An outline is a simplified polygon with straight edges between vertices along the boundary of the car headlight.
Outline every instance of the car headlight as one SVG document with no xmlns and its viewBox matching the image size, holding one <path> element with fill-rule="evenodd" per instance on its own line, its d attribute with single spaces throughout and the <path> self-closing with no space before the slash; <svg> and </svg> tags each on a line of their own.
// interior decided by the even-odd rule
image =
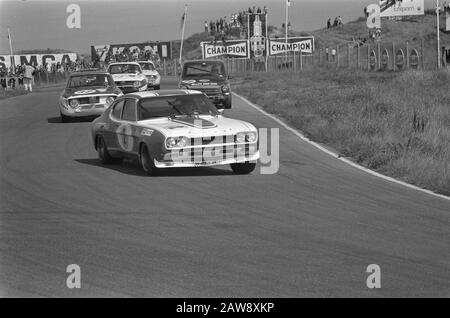
<svg viewBox="0 0 450 318">
<path fill-rule="evenodd" d="M 238 143 L 251 142 L 255 142 L 257 138 L 257 137 L 255 132 L 241 132 L 236 134 L 236 142 Z"/>
<path fill-rule="evenodd" d="M 186 146 L 187 144 L 187 138 L 185 137 L 170 137 L 166 139 L 166 148 L 170 149 L 173 148 L 181 148 Z"/>
<path fill-rule="evenodd" d="M 115 98 L 116 97 L 110 96 L 108 97 L 107 98 L 105 104 L 106 107 L 108 107 L 114 102 Z"/>
<path fill-rule="evenodd" d="M 70 100 L 70 106 L 75 109 L 76 108 L 79 106 L 79 101 L 77 99 L 74 99 Z"/>
<path fill-rule="evenodd" d="M 63 107 L 67 108 L 68 107 L 68 103 L 66 98 L 62 97 L 60 98 L 60 102 L 63 106 Z"/>
<path fill-rule="evenodd" d="M 138 87 L 141 86 L 141 82 L 140 81 L 136 81 L 133 83 L 134 87 Z"/>
</svg>

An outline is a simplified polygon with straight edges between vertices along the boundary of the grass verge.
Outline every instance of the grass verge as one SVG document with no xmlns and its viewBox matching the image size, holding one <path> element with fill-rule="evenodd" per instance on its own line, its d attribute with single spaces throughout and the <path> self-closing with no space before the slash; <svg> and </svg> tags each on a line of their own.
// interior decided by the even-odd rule
<svg viewBox="0 0 450 318">
<path fill-rule="evenodd" d="M 271 113 L 278 116 L 313 140 L 329 145 L 342 155 L 351 158 L 356 162 L 373 170 L 443 194 L 450 195 L 450 71 L 430 72 L 412 71 L 400 73 L 369 73 L 364 71 L 324 68 L 295 73 L 253 73 L 236 77 L 233 86 L 234 91 L 242 95 Z"/>
<path fill-rule="evenodd" d="M 27 94 L 27 90 L 26 92 L 23 88 L 10 89 L 6 90 L 7 89 L 0 88 L 0 100 L 3 99 L 10 98 L 8 97 L 13 97 L 21 95 Z"/>
</svg>

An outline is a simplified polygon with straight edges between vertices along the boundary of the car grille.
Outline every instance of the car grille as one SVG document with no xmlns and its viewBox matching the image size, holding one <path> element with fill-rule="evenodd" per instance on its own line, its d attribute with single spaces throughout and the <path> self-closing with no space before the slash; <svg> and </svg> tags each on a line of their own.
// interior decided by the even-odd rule
<svg viewBox="0 0 450 318">
<path fill-rule="evenodd" d="M 77 98 L 78 101 L 80 105 L 87 104 L 92 104 L 99 103 L 99 96 L 94 96 L 92 97 L 85 97 Z"/>
<path fill-rule="evenodd" d="M 120 81 L 116 82 L 116 85 L 121 86 L 133 86 L 135 81 Z"/>
<path fill-rule="evenodd" d="M 233 134 L 228 136 L 211 136 L 194 138 L 190 138 L 188 142 L 188 145 L 193 145 L 191 146 L 200 145 L 219 145 L 229 143 L 233 143 L 235 138 Z"/>
<path fill-rule="evenodd" d="M 209 96 L 212 95 L 216 95 L 221 94 L 221 92 L 220 88 L 215 88 L 197 87 L 192 87 L 192 89 L 200 91 L 204 93 Z"/>
</svg>

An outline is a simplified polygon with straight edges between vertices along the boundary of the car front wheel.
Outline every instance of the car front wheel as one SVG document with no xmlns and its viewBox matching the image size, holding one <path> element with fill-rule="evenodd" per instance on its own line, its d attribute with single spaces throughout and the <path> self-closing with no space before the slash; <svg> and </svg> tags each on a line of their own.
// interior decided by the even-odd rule
<svg viewBox="0 0 450 318">
<path fill-rule="evenodd" d="M 71 118 L 61 113 L 60 112 L 61 122 L 66 123 L 70 122 L 70 120 Z"/>
<path fill-rule="evenodd" d="M 231 168 L 235 174 L 249 174 L 255 169 L 256 165 L 256 163 L 249 162 L 246 162 L 242 163 L 236 163 L 230 164 Z"/>
<path fill-rule="evenodd" d="M 139 158 L 139 159 L 141 166 L 145 173 L 152 176 L 157 175 L 158 171 L 158 169 L 154 164 L 153 158 L 151 156 L 146 145 L 142 145 L 140 149 Z"/>
</svg>

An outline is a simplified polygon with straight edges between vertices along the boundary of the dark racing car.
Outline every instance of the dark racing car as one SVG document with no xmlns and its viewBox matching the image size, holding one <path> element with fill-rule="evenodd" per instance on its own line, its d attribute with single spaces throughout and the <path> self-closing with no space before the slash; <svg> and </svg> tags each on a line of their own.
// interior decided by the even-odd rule
<svg viewBox="0 0 450 318">
<path fill-rule="evenodd" d="M 230 109 L 232 106 L 232 101 L 229 77 L 226 71 L 225 64 L 220 60 L 192 60 L 184 63 L 179 84 L 179 88 L 186 89 L 190 89 L 200 91 L 206 95 L 216 106 L 218 108 Z"/>
<path fill-rule="evenodd" d="M 102 71 L 79 71 L 71 74 L 63 91 L 60 96 L 59 103 L 60 114 L 62 122 L 66 122 L 73 118 L 76 118 L 101 115 L 114 101 L 117 97 L 123 95 L 121 91 L 115 84 L 110 74 Z"/>
</svg>

